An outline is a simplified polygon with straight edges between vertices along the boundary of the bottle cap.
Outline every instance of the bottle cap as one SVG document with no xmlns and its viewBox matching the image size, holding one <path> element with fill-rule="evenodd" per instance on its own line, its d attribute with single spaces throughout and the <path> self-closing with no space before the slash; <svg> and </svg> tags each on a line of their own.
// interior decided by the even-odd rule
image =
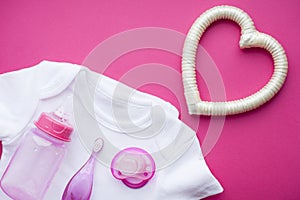
<svg viewBox="0 0 300 200">
<path fill-rule="evenodd" d="M 58 117 L 53 113 L 47 113 L 43 112 L 40 116 L 38 120 L 33 123 L 39 128 L 39 129 L 52 136 L 63 141 L 67 142 L 71 141 L 70 136 L 73 130 L 72 126 L 71 126 L 67 123 L 63 119 Z"/>
</svg>

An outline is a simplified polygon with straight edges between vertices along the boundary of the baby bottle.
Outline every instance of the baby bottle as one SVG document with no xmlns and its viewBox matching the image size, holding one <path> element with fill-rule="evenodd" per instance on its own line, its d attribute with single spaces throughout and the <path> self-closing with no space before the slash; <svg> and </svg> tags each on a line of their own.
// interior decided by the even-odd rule
<svg viewBox="0 0 300 200">
<path fill-rule="evenodd" d="M 1 187 L 4 192 L 14 200 L 42 200 L 53 178 L 57 171 L 65 153 L 65 142 L 70 142 L 70 136 L 73 130 L 72 126 L 68 122 L 66 113 L 64 113 L 64 108 L 61 107 L 54 112 L 48 113 L 42 113 L 37 121 L 34 122 L 35 126 L 25 133 L 26 134 L 13 156 L 8 165 L 1 180 Z"/>
</svg>

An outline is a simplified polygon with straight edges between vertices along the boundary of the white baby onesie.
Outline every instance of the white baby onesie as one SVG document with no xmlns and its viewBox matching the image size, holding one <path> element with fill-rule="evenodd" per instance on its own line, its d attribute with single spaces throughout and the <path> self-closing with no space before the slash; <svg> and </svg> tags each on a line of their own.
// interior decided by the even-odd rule
<svg viewBox="0 0 300 200">
<path fill-rule="evenodd" d="M 73 106 L 71 123 L 75 126 L 71 142 L 67 144 L 67 153 L 45 196 L 45 200 L 61 199 L 64 188 L 70 179 L 89 157 L 95 138 L 101 136 L 105 142 L 95 169 L 93 190 L 91 200 L 131 199 L 156 200 L 195 200 L 223 192 L 222 187 L 211 173 L 204 160 L 195 132 L 178 119 L 178 112 L 175 107 L 159 98 L 148 94 L 137 91 L 119 82 L 97 73 L 93 72 L 82 66 L 68 63 L 44 61 L 33 67 L 0 75 L 0 139 L 3 143 L 3 152 L 0 165 L 0 177 L 2 175 L 27 128 L 33 126 L 33 120 L 37 119 L 41 112 L 49 112 L 54 110 L 71 96 L 72 101 L 68 102 Z M 155 175 L 145 186 L 139 189 L 130 189 L 121 182 L 113 177 L 110 170 L 110 163 L 114 154 L 127 147 L 137 147 L 142 148 L 149 152 L 154 158 L 157 168 Z M 11 199 L 0 190 L 0 200 L 6 200 Z"/>
</svg>

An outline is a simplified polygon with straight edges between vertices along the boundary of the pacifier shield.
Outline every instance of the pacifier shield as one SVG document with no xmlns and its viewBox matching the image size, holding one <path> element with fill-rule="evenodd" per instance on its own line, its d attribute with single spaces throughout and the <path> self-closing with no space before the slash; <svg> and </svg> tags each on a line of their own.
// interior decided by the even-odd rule
<svg viewBox="0 0 300 200">
<path fill-rule="evenodd" d="M 134 147 L 130 147 L 123 150 L 116 154 L 113 159 L 111 165 L 111 171 L 113 175 L 116 179 L 122 180 L 124 184 L 131 188 L 138 188 L 142 187 L 154 176 L 155 170 L 155 163 L 152 157 L 149 153 L 142 149 Z"/>
</svg>

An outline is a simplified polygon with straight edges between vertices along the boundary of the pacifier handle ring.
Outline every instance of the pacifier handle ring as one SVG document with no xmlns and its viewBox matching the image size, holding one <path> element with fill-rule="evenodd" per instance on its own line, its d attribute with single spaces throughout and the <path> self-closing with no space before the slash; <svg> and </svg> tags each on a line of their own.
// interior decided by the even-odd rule
<svg viewBox="0 0 300 200">
<path fill-rule="evenodd" d="M 186 101 L 188 106 L 189 114 L 216 116 L 232 115 L 249 111 L 254 109 L 262 105 L 271 99 L 281 88 L 285 81 L 288 69 L 288 61 L 284 50 L 280 43 L 270 35 L 257 31 L 252 20 L 249 15 L 240 9 L 232 6 L 216 6 L 203 13 L 193 24 L 188 33 L 184 44 L 182 58 L 182 77 Z M 197 49 L 200 39 L 207 27 L 208 27 L 214 22 L 222 19 L 228 19 L 237 23 L 241 28 L 240 48 L 247 48 L 256 47 L 263 48 L 271 54 L 274 61 L 274 71 L 270 80 L 265 86 L 255 93 L 247 97 L 241 99 L 221 102 L 213 102 L 201 100 L 200 94 L 198 89 L 196 80 L 195 63 Z"/>
<path fill-rule="evenodd" d="M 138 184 L 134 184 L 130 182 L 126 179 L 122 179 L 122 182 L 127 186 L 133 189 L 137 189 L 142 187 L 147 184 L 149 180 L 143 180 L 139 183 Z"/>
</svg>

